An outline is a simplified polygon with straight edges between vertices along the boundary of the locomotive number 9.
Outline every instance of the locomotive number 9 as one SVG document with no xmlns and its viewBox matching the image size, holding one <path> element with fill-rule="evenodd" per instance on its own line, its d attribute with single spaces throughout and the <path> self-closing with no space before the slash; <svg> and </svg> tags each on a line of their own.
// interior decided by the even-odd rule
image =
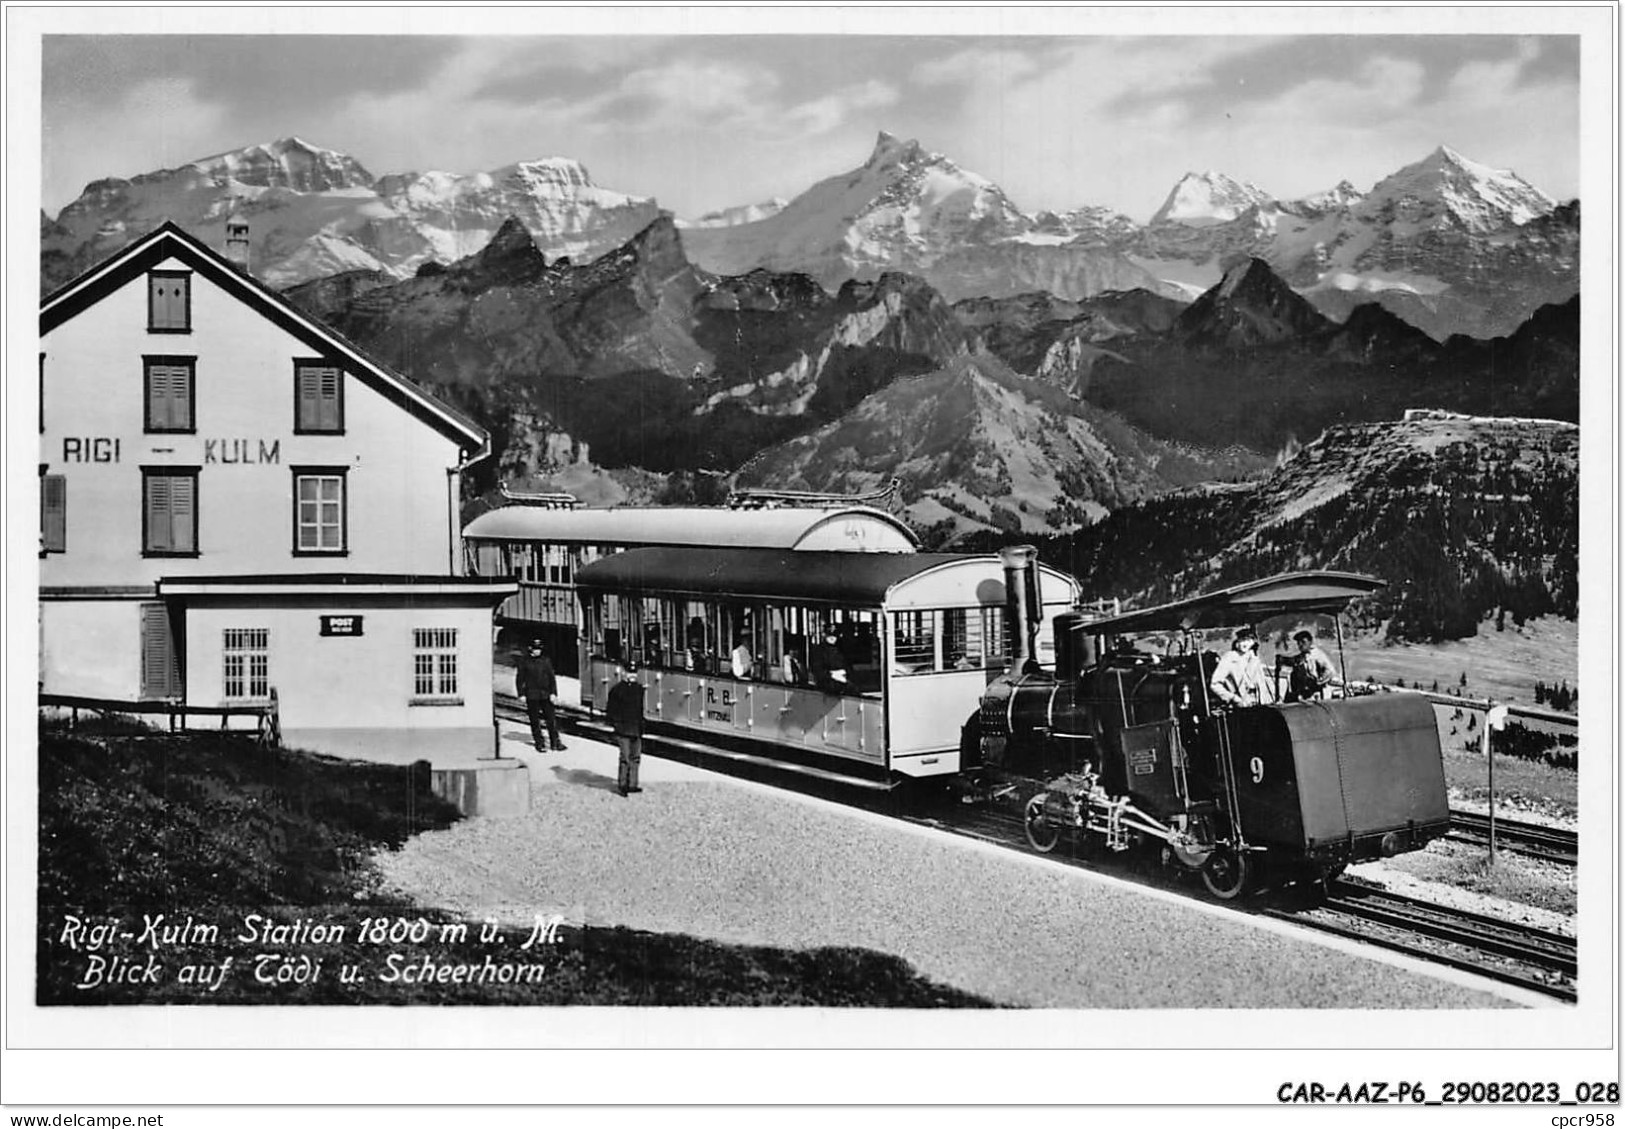
<svg viewBox="0 0 1625 1129">
<path fill-rule="evenodd" d="M 1250 760 L 1250 765 L 1252 781 L 1255 785 L 1263 783 L 1264 775 L 1264 764 L 1261 756 L 1253 756 Z"/>
</svg>

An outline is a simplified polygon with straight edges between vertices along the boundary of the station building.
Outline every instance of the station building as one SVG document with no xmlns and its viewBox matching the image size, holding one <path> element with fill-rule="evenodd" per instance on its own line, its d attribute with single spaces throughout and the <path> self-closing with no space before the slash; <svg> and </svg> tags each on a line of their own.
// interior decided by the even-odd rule
<svg viewBox="0 0 1625 1129">
<path fill-rule="evenodd" d="M 276 700 L 284 741 L 290 746 L 379 760 L 449 763 L 493 754 L 491 611 L 517 591 L 510 578 L 466 576 L 458 517 L 462 474 L 490 452 L 489 437 L 475 423 L 383 366 L 252 278 L 246 270 L 247 229 L 229 223 L 225 256 L 167 223 L 45 298 L 40 313 L 40 687 L 45 693 L 206 706 L 256 706 Z"/>
</svg>

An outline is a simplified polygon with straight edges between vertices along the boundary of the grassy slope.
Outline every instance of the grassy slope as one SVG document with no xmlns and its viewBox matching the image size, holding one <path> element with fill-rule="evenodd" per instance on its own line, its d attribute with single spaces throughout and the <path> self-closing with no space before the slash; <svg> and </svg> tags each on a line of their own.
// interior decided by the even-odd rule
<svg viewBox="0 0 1625 1129">
<path fill-rule="evenodd" d="M 986 1006 L 984 1001 L 924 980 L 898 958 L 852 948 L 787 951 L 612 929 L 564 928 L 555 944 L 527 951 L 525 928 L 505 928 L 484 944 L 476 921 L 463 942 L 439 942 L 441 925 L 459 925 L 450 914 L 381 897 L 369 859 L 375 848 L 397 846 L 417 831 L 446 826 L 458 817 L 407 770 L 262 749 L 231 736 L 69 732 L 42 726 L 40 736 L 40 847 L 37 999 L 40 1004 L 379 1004 L 960 1006 Z M 425 957 L 436 963 L 544 968 L 536 984 L 404 984 L 383 982 L 393 952 L 402 967 L 417 968 Z M 274 921 L 344 927 L 343 940 L 284 944 L 242 924 L 253 913 Z M 117 956 L 142 969 L 150 961 L 163 970 L 155 985 L 107 983 L 79 988 Z M 174 943 L 140 944 L 144 920 L 162 914 L 166 925 L 200 924 L 219 927 L 215 938 L 178 934 Z M 364 920 L 421 924 L 426 942 L 362 940 Z M 67 927 L 71 918 L 132 934 L 96 948 Z M 217 988 L 179 982 L 185 968 L 215 969 L 232 960 Z M 308 974 L 318 961 L 321 971 L 306 982 L 273 982 L 278 969 Z M 346 965 L 357 971 L 350 983 L 340 979 Z"/>
<path fill-rule="evenodd" d="M 1441 693 L 1459 692 L 1463 697 L 1534 706 L 1534 685 L 1537 680 L 1551 686 L 1566 681 L 1571 688 L 1578 687 L 1578 625 L 1574 621 L 1545 616 L 1518 627 L 1508 618 L 1504 632 L 1485 622 L 1471 639 L 1438 643 L 1390 643 L 1378 631 L 1355 633 L 1345 638 L 1346 669 L 1350 678 L 1431 689 L 1436 681 Z M 1496 758 L 1496 800 L 1518 810 L 1507 814 L 1573 820 L 1578 805 L 1578 773 L 1507 757 Z M 1442 709 L 1439 713 L 1446 774 L 1453 801 L 1481 808 L 1488 798 L 1488 772 L 1480 743 L 1482 730 Z M 1335 642 L 1323 638 L 1322 645 L 1336 662 Z"/>
<path fill-rule="evenodd" d="M 1436 679 L 1443 691 L 1455 686 L 1467 696 L 1534 706 L 1534 685 L 1537 680 L 1552 686 L 1565 680 L 1572 689 L 1578 685 L 1578 623 L 1553 617 L 1540 617 L 1517 628 L 1509 618 L 1503 631 L 1496 631 L 1492 623 L 1481 624 L 1477 635 L 1469 639 L 1432 644 L 1387 642 L 1374 634 L 1364 634 L 1345 640 L 1350 676 L 1389 682 L 1402 677 L 1406 684 L 1428 688 Z M 1464 690 L 1460 682 L 1463 672 L 1468 676 Z"/>
</svg>

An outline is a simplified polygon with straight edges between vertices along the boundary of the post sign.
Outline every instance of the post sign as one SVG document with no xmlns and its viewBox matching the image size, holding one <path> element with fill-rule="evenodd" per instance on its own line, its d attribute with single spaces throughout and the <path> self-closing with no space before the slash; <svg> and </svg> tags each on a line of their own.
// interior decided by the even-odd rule
<svg viewBox="0 0 1625 1129">
<path fill-rule="evenodd" d="M 363 617 L 359 615 L 321 615 L 320 620 L 320 635 L 324 637 L 360 637 L 363 633 Z"/>
</svg>

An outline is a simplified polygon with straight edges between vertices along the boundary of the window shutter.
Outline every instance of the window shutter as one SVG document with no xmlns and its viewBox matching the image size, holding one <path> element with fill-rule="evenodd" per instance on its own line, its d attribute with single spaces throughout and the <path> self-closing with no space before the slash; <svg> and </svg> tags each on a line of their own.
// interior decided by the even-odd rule
<svg viewBox="0 0 1625 1129">
<path fill-rule="evenodd" d="M 320 390 L 319 394 L 320 404 L 318 419 L 319 426 L 325 430 L 336 431 L 340 429 L 339 406 L 339 389 L 340 371 L 336 368 L 326 368 L 319 371 Z"/>
<path fill-rule="evenodd" d="M 188 429 L 192 426 L 191 413 L 190 371 L 182 366 L 166 366 L 168 375 L 169 409 L 170 427 Z"/>
<path fill-rule="evenodd" d="M 189 279 L 184 276 L 150 275 L 149 280 L 149 292 L 150 324 L 153 328 L 168 329 L 189 329 L 188 304 Z"/>
<path fill-rule="evenodd" d="M 153 551 L 169 551 L 173 549 L 171 526 L 171 489 L 172 479 L 163 475 L 150 475 L 147 479 L 147 549 Z"/>
<path fill-rule="evenodd" d="M 307 367 L 298 370 L 298 384 L 297 425 L 300 430 L 311 430 L 316 427 L 319 416 L 319 371 Z"/>
<path fill-rule="evenodd" d="M 45 551 L 66 552 L 66 477 L 61 475 L 42 476 L 42 547 Z"/>
<path fill-rule="evenodd" d="M 153 552 L 193 552 L 196 548 L 196 479 L 189 476 L 153 473 L 146 478 L 147 500 L 147 550 Z"/>
<path fill-rule="evenodd" d="M 160 430 L 188 429 L 192 426 L 191 409 L 191 372 L 185 365 L 151 364 L 148 371 L 149 401 L 149 414 L 152 428 Z"/>
<path fill-rule="evenodd" d="M 177 477 L 171 481 L 171 534 L 174 551 L 192 552 L 195 548 L 195 497 L 196 479 L 188 477 Z"/>
<path fill-rule="evenodd" d="M 338 367 L 309 365 L 297 369 L 297 425 L 300 430 L 311 431 L 338 432 L 342 427 L 340 399 L 342 372 Z"/>
<path fill-rule="evenodd" d="M 147 379 L 149 403 L 148 412 L 151 427 L 155 429 L 166 429 L 170 427 L 167 390 L 167 380 L 163 366 L 150 366 L 148 372 Z"/>
<path fill-rule="evenodd" d="M 143 604 L 141 627 L 141 696 L 145 699 L 167 699 L 181 696 L 180 676 L 168 611 L 164 604 Z"/>
</svg>

